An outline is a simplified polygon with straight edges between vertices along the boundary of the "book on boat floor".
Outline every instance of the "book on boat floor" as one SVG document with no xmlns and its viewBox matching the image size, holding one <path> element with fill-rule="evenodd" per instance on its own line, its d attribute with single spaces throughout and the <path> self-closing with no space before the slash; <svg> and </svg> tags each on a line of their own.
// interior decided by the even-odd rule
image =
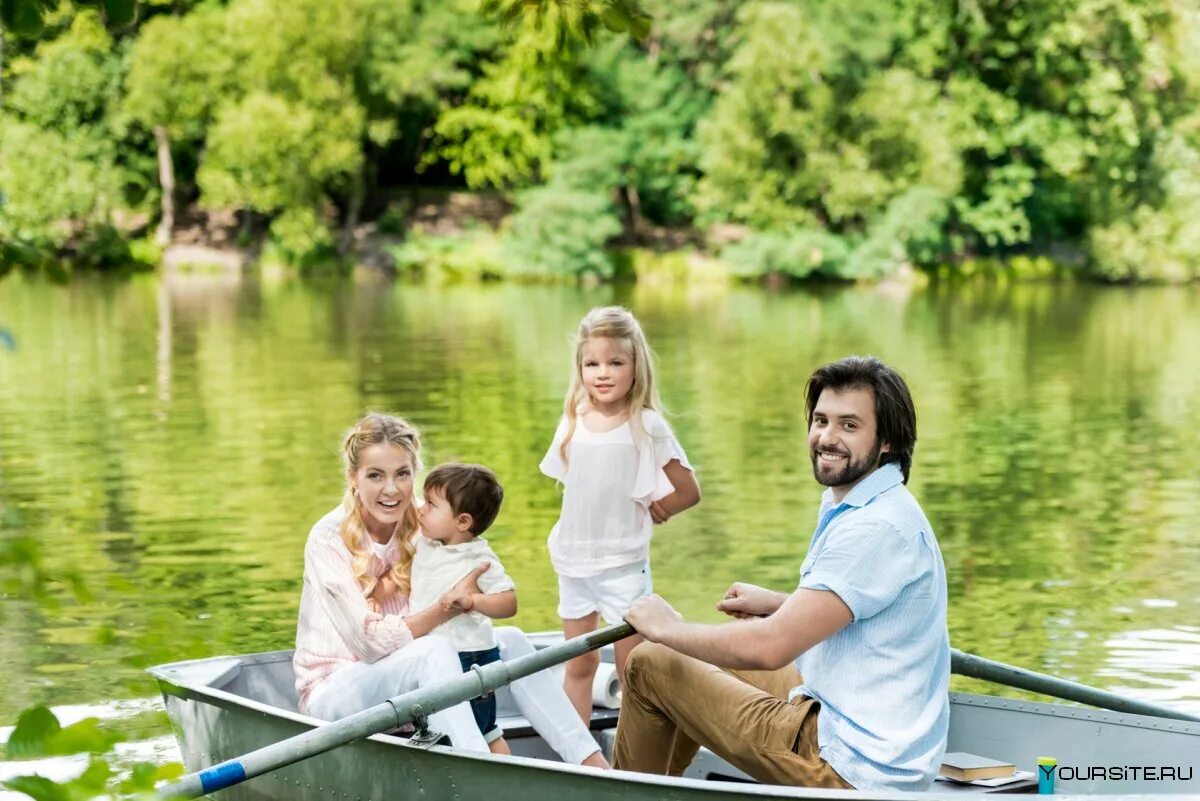
<svg viewBox="0 0 1200 801">
<path fill-rule="evenodd" d="M 1012 777 L 1017 769 L 1014 764 L 964 752 L 952 752 L 944 755 L 939 774 L 955 781 L 966 782 L 1007 777 Z"/>
<path fill-rule="evenodd" d="M 1023 782 L 1036 785 L 1035 773 L 1031 771 L 1017 770 L 1010 775 L 969 781 L 956 780 L 944 775 L 936 776 L 937 781 L 943 783 L 948 787 L 968 789 L 972 787 L 983 788 L 1000 788 Z"/>
</svg>

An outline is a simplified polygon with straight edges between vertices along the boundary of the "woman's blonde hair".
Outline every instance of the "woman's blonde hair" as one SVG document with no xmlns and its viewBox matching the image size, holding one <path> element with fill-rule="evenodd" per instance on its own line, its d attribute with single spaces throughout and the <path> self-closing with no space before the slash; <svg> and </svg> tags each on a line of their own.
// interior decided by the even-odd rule
<svg viewBox="0 0 1200 801">
<path fill-rule="evenodd" d="M 633 360 L 634 378 L 626 399 L 629 409 L 629 421 L 635 444 L 644 442 L 647 437 L 640 414 L 641 409 L 662 410 L 662 405 L 654 379 L 653 355 L 640 325 L 630 310 L 620 306 L 595 307 L 587 313 L 581 321 L 576 335 L 573 371 L 564 403 L 564 412 L 567 428 L 560 447 L 560 455 L 564 463 L 568 462 L 568 447 L 578 424 L 578 409 L 589 398 L 582 376 L 583 346 L 590 339 L 600 337 L 614 339 Z"/>
<path fill-rule="evenodd" d="M 366 530 L 356 492 L 350 477 L 358 471 L 363 453 L 370 446 L 386 443 L 402 448 L 411 455 L 414 474 L 420 469 L 420 442 L 417 430 L 404 419 L 389 414 L 371 413 L 359 420 L 346 434 L 342 444 L 342 450 L 348 481 L 342 504 L 345 513 L 339 528 L 339 535 L 351 554 L 352 570 L 365 598 L 371 594 L 378 580 L 368 572 L 373 556 L 372 552 L 366 542 Z M 419 525 L 418 512 L 411 496 L 407 508 L 394 534 L 399 552 L 398 561 L 390 568 L 389 577 L 399 586 L 401 594 L 408 595 L 411 587 L 410 576 L 414 550 L 411 540 Z"/>
</svg>

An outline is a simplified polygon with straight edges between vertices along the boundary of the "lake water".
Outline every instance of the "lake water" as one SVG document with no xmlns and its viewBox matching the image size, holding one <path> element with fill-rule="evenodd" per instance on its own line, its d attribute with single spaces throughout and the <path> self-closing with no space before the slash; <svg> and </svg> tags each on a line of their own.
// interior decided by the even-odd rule
<svg viewBox="0 0 1200 801">
<path fill-rule="evenodd" d="M 917 401 L 920 435 L 911 485 L 935 527 L 950 575 L 950 635 L 960 649 L 1200 713 L 1200 294 L 1194 289 L 969 284 L 782 292 L 705 286 L 569 288 L 241 281 L 218 277 L 79 279 L 66 286 L 17 275 L 0 282 L 0 419 L 0 561 L 0 725 L 34 703 L 52 704 L 68 719 L 88 714 L 123 718 L 136 747 L 170 757 L 172 745 L 143 667 L 163 661 L 291 647 L 308 526 L 341 499 L 339 436 L 365 409 L 395 410 L 423 431 L 426 464 L 457 458 L 490 464 L 506 485 L 507 501 L 489 538 L 519 585 L 519 624 L 530 630 L 556 628 L 556 584 L 543 543 L 559 508 L 559 490 L 536 469 L 555 427 L 570 364 L 568 340 L 580 316 L 592 305 L 623 303 L 636 310 L 658 355 L 658 375 L 671 422 L 699 472 L 703 504 L 656 530 L 652 559 L 656 588 L 690 618 L 717 621 L 713 604 L 731 581 L 744 579 L 786 590 L 794 585 L 820 500 L 804 447 L 803 385 L 816 364 L 851 353 L 874 353 L 904 371 Z M 954 689 L 981 691 L 986 685 L 955 679 Z"/>
</svg>

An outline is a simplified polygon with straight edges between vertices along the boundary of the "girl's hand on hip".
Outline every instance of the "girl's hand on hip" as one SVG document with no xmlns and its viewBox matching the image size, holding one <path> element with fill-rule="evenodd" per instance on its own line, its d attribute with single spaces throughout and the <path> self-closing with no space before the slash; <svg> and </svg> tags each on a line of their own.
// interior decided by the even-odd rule
<svg viewBox="0 0 1200 801">
<path fill-rule="evenodd" d="M 672 517 L 664 508 L 659 501 L 653 501 L 649 506 L 649 510 L 654 524 L 664 524 Z"/>
</svg>

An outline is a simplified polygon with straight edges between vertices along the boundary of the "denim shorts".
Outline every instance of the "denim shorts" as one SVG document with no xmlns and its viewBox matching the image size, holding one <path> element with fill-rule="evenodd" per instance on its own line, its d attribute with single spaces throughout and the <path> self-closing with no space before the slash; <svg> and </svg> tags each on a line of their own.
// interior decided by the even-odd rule
<svg viewBox="0 0 1200 801">
<path fill-rule="evenodd" d="M 477 725 L 486 742 L 490 743 L 501 737 L 503 733 L 496 723 L 497 709 L 496 699 L 494 693 L 489 693 L 483 697 L 472 699 L 470 703 Z M 458 653 L 462 669 L 464 673 L 470 670 L 473 665 L 481 666 L 500 661 L 500 654 L 498 646 L 486 650 L 478 651 L 464 651 Z"/>
</svg>

